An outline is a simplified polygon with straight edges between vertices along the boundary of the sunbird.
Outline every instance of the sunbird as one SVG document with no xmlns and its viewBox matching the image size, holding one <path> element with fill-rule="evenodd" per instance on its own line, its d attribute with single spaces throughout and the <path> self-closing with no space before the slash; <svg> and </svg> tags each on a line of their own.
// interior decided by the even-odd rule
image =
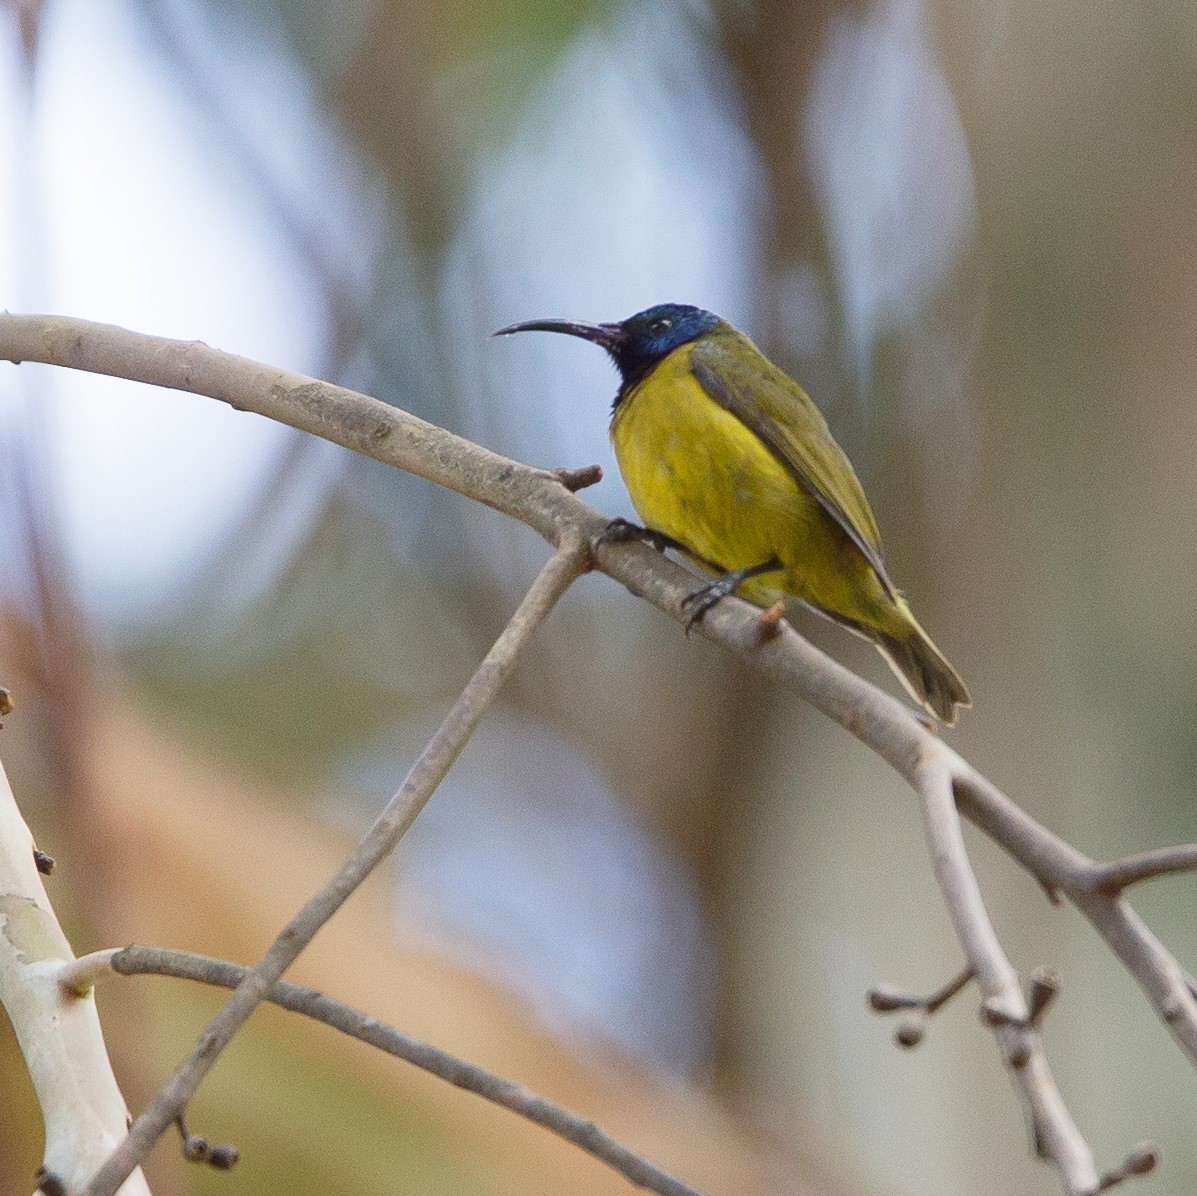
<svg viewBox="0 0 1197 1196">
<path fill-rule="evenodd" d="M 663 303 L 616 323 L 592 324 L 553 319 L 516 323 L 494 335 L 543 330 L 583 338 L 604 348 L 617 365 L 622 381 L 613 403 L 610 433 L 618 465 L 648 540 L 676 549 L 718 579 L 687 597 L 691 623 L 732 592 L 767 607 L 786 594 L 873 642 L 915 699 L 945 723 L 954 724 L 957 707 L 972 705 L 964 683 L 916 620 L 886 568 L 876 520 L 851 463 L 831 435 L 824 418 L 802 387 L 763 355 L 748 337 L 709 311 L 687 305 Z"/>
</svg>

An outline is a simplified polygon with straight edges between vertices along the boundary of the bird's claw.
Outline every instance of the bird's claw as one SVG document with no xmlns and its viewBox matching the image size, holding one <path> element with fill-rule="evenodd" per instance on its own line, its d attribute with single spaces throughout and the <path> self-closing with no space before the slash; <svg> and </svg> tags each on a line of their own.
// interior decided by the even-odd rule
<svg viewBox="0 0 1197 1196">
<path fill-rule="evenodd" d="M 598 547 L 610 543 L 624 543 L 638 538 L 646 530 L 626 519 L 621 517 L 611 519 L 602 532 L 595 537 L 594 546 Z"/>
<path fill-rule="evenodd" d="M 680 547 L 672 538 L 656 530 L 638 525 L 622 517 L 616 517 L 609 522 L 606 527 L 594 540 L 595 548 L 611 543 L 625 543 L 635 541 L 645 542 L 662 554 L 668 548 Z"/>
<path fill-rule="evenodd" d="M 685 625 L 685 634 L 688 638 L 694 626 L 701 621 L 705 614 L 709 610 L 734 590 L 734 585 L 728 586 L 725 579 L 720 579 L 688 594 L 681 601 L 682 610 L 689 609 L 690 612 Z"/>
</svg>

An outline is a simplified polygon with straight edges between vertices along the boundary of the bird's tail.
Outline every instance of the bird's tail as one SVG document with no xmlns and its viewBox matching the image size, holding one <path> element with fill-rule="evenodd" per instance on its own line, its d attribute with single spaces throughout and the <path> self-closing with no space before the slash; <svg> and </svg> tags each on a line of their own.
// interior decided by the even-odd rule
<svg viewBox="0 0 1197 1196">
<path fill-rule="evenodd" d="M 871 637 L 905 687 L 917 701 L 949 726 L 955 723 L 957 707 L 971 707 L 971 698 L 967 688 L 956 671 L 910 614 L 905 610 L 909 621 L 897 632 L 874 632 Z"/>
</svg>

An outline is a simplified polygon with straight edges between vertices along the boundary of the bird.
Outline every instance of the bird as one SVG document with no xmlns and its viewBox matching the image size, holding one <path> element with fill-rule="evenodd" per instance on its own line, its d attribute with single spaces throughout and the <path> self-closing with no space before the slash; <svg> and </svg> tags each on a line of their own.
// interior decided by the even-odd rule
<svg viewBox="0 0 1197 1196">
<path fill-rule="evenodd" d="M 644 528 L 616 519 L 610 529 L 615 539 L 639 533 L 659 548 L 672 547 L 717 579 L 686 597 L 690 625 L 732 592 L 766 608 L 788 596 L 874 643 L 916 702 L 948 726 L 955 722 L 957 708 L 971 706 L 970 694 L 959 675 L 922 628 L 888 573 L 875 516 L 849 459 L 831 435 L 823 415 L 799 384 L 768 359 L 745 334 L 713 313 L 691 305 L 668 303 L 653 306 L 617 323 L 584 323 L 561 319 L 528 320 L 499 329 L 494 336 L 534 331 L 568 334 L 602 346 L 619 370 L 620 384 L 612 406 L 610 434 L 619 469 Z"/>
</svg>

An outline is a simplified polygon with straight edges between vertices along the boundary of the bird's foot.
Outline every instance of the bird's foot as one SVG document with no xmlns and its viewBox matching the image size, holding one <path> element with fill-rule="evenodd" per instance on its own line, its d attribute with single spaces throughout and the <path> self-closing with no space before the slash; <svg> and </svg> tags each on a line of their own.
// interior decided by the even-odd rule
<svg viewBox="0 0 1197 1196">
<path fill-rule="evenodd" d="M 694 591 L 681 600 L 682 610 L 690 610 L 685 625 L 685 636 L 689 636 L 695 624 L 699 622 L 710 609 L 727 596 L 733 594 L 742 577 L 736 572 L 726 574 L 715 581 Z"/>
<path fill-rule="evenodd" d="M 646 543 L 662 553 L 669 548 L 683 551 L 683 546 L 677 541 L 664 533 L 634 523 L 621 517 L 616 517 L 610 521 L 604 530 L 594 539 L 594 548 L 610 543 L 623 543 L 638 541 Z"/>
<path fill-rule="evenodd" d="M 780 570 L 783 566 L 779 559 L 771 558 L 761 564 L 727 572 L 711 583 L 687 595 L 682 601 L 681 607 L 690 611 L 685 627 L 685 632 L 688 637 L 694 625 L 703 618 L 706 612 L 724 598 L 734 593 L 739 585 L 754 577 Z"/>
</svg>

